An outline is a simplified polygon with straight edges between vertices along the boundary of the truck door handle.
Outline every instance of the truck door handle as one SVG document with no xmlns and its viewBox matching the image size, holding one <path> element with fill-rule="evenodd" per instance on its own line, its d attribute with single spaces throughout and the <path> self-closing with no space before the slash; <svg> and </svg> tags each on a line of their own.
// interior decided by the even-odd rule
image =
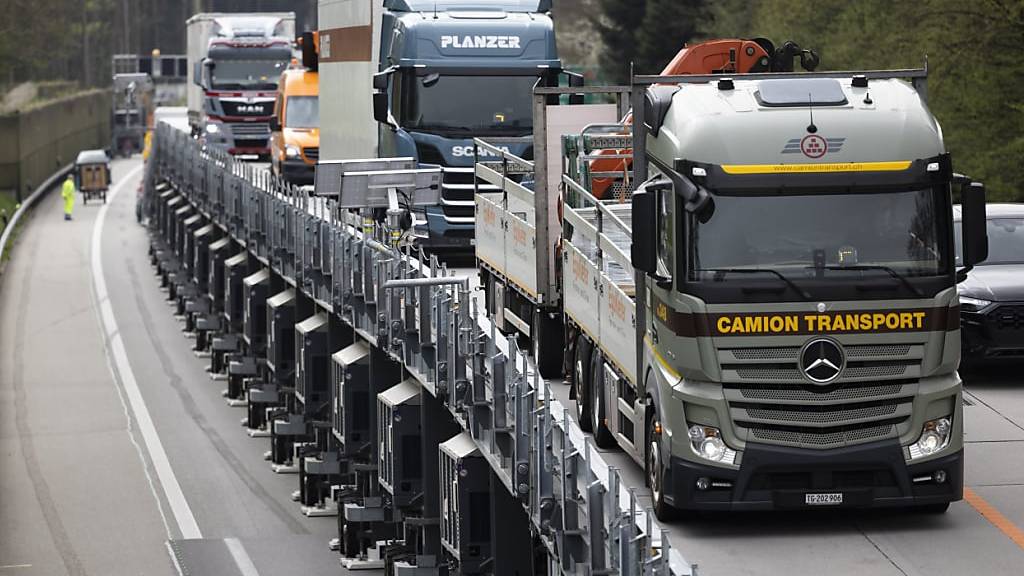
<svg viewBox="0 0 1024 576">
<path fill-rule="evenodd" d="M 652 326 L 650 330 L 651 338 L 653 343 L 657 344 L 659 340 L 658 336 L 658 332 L 656 328 Z"/>
</svg>

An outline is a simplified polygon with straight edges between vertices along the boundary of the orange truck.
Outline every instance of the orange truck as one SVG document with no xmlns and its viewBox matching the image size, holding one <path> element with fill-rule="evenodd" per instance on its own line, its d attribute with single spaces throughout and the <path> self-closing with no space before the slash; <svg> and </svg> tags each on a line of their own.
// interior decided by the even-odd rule
<svg viewBox="0 0 1024 576">
<path fill-rule="evenodd" d="M 315 167 L 319 157 L 319 118 L 318 33 L 306 32 L 296 40 L 302 51 L 302 65 L 290 68 L 283 72 L 278 87 L 271 127 L 271 168 L 275 174 L 296 185 L 308 185 L 314 182 Z"/>
</svg>

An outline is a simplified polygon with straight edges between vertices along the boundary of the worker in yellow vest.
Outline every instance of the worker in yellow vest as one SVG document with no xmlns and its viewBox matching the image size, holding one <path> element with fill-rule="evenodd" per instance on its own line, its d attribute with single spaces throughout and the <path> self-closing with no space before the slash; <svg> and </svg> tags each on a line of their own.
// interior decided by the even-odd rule
<svg viewBox="0 0 1024 576">
<path fill-rule="evenodd" d="M 73 173 L 69 173 L 62 187 L 62 196 L 64 203 L 64 208 L 65 220 L 71 220 L 75 197 L 75 186 Z"/>
</svg>

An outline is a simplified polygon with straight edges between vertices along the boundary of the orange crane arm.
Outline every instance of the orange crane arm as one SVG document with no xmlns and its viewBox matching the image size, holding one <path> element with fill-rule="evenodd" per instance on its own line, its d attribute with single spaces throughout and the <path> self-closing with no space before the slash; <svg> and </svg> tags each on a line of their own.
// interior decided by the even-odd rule
<svg viewBox="0 0 1024 576">
<path fill-rule="evenodd" d="M 690 74 L 700 75 L 724 73 L 745 73 L 769 70 L 772 58 L 770 42 L 745 39 L 718 39 L 683 47 L 661 72 L 661 76 L 685 75 Z M 590 164 L 591 173 L 621 172 L 624 176 L 631 167 L 631 161 L 623 158 L 593 159 Z M 598 198 L 603 198 L 618 178 L 603 177 L 593 179 L 593 194 Z M 606 154 L 627 154 L 629 150 L 601 151 Z M 623 120 L 624 124 L 631 125 L 633 116 L 629 112 Z"/>
</svg>

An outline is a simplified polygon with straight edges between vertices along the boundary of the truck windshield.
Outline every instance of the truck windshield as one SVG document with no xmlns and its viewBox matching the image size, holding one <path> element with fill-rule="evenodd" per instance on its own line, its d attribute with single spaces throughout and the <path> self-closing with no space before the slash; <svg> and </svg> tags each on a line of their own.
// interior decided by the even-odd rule
<svg viewBox="0 0 1024 576">
<path fill-rule="evenodd" d="M 715 195 L 715 210 L 708 221 L 692 227 L 690 281 L 702 281 L 749 278 L 744 274 L 723 275 L 723 271 L 774 270 L 797 282 L 804 278 L 833 278 L 846 282 L 852 274 L 892 277 L 904 280 L 909 277 L 945 275 L 947 266 L 942 238 L 937 227 L 938 212 L 933 189 L 896 192 L 790 195 Z"/>
<path fill-rule="evenodd" d="M 289 128 L 310 129 L 319 127 L 318 97 L 314 96 L 290 96 L 287 101 L 287 105 L 285 113 L 285 125 Z"/>
<path fill-rule="evenodd" d="M 470 135 L 499 135 L 520 136 L 529 134 L 532 129 L 532 88 L 538 76 L 443 76 L 438 77 L 405 75 L 397 88 L 402 92 L 402 117 L 400 121 L 404 128 L 455 136 Z"/>
<path fill-rule="evenodd" d="M 263 60 L 222 59 L 211 62 L 210 73 L 211 85 L 213 89 L 227 90 L 232 89 L 264 89 L 268 90 L 276 88 L 282 71 L 287 67 L 288 62 L 284 60 Z"/>
</svg>

